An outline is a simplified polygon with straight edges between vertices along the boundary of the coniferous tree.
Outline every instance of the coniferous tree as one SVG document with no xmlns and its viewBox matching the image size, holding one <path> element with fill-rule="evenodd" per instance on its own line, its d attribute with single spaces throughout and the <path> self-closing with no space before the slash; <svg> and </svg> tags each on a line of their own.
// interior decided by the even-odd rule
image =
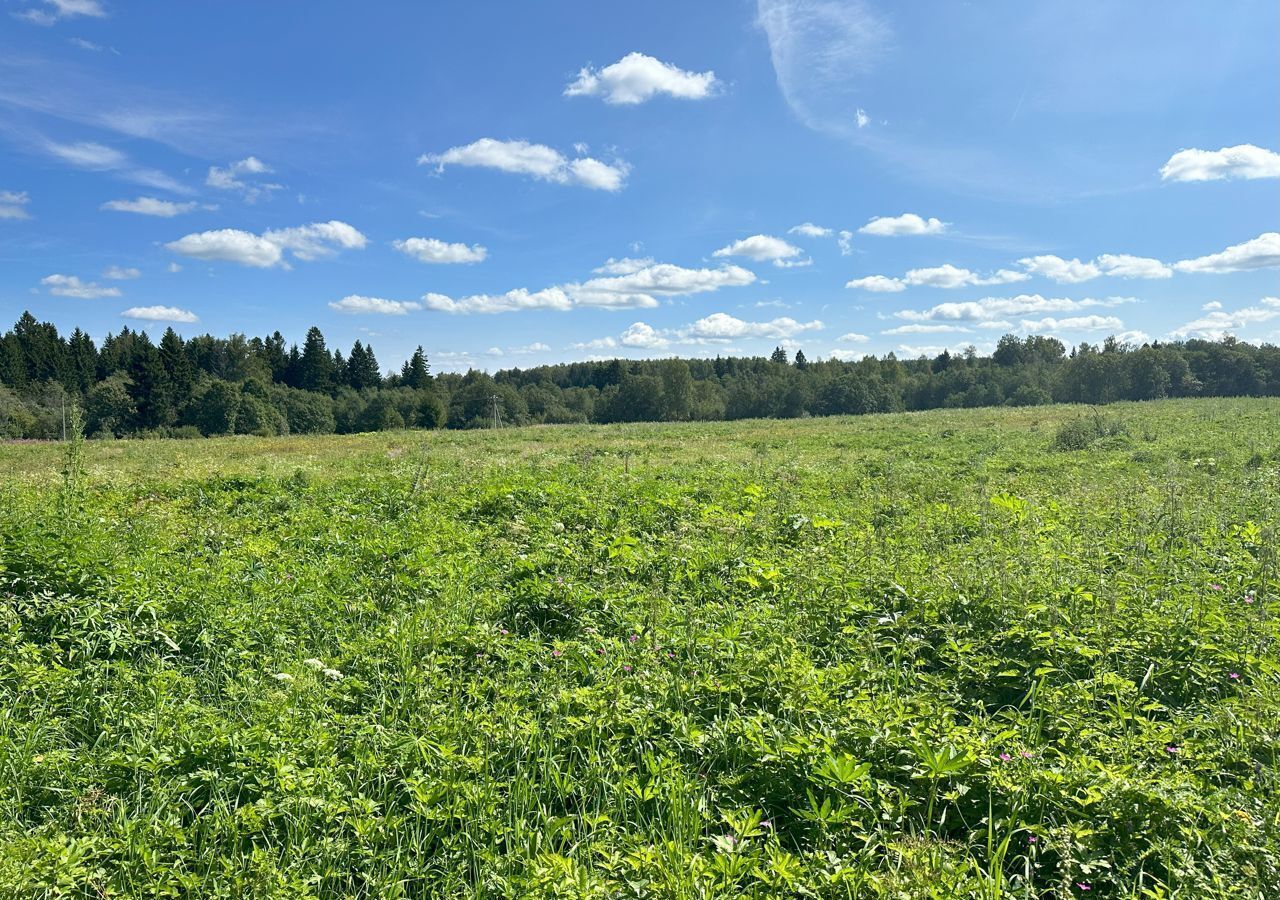
<svg viewBox="0 0 1280 900">
<path fill-rule="evenodd" d="M 136 409 L 136 419 L 138 427 L 145 430 L 154 429 L 173 424 L 174 412 L 170 383 L 160 353 L 145 334 L 141 332 L 129 373 L 131 382 L 129 392 Z"/>
<path fill-rule="evenodd" d="M 68 389 L 81 394 L 87 394 L 97 381 L 97 350 L 91 338 L 80 329 L 76 327 L 68 343 L 67 385 Z"/>
<path fill-rule="evenodd" d="M 382 380 L 378 365 L 371 346 L 366 347 L 358 339 L 353 346 L 346 367 L 346 383 L 357 390 L 380 386 Z"/>
<path fill-rule="evenodd" d="M 788 365 L 788 359 L 786 351 L 778 345 L 771 355 L 770 360 L 774 363 L 784 365 Z"/>
<path fill-rule="evenodd" d="M 420 344 L 411 357 L 403 366 L 401 372 L 401 378 L 404 384 L 415 389 L 425 386 L 429 379 L 429 364 Z"/>
<path fill-rule="evenodd" d="M 798 369 L 803 370 L 808 368 L 808 361 L 802 350 L 797 349 L 794 359 L 794 366 Z"/>
<path fill-rule="evenodd" d="M 334 361 L 327 351 L 324 338 L 319 328 L 312 326 L 307 333 L 298 367 L 298 385 L 302 389 L 324 393 L 330 393 L 334 385 Z"/>
</svg>

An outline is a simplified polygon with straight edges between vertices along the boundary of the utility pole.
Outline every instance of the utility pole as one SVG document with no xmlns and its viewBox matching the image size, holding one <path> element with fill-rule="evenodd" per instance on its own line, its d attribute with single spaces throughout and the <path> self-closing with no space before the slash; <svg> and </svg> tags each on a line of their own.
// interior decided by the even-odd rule
<svg viewBox="0 0 1280 900">
<path fill-rule="evenodd" d="M 499 405 L 500 397 L 496 393 L 490 398 L 492 402 L 493 428 L 497 429 L 501 427 Z"/>
</svg>

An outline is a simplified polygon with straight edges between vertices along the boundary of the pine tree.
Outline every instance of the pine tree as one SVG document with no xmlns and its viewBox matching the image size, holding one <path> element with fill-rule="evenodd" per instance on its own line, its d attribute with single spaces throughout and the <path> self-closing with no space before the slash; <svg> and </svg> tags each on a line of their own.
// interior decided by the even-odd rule
<svg viewBox="0 0 1280 900">
<path fill-rule="evenodd" d="M 808 361 L 802 350 L 798 349 L 796 352 L 794 359 L 794 367 L 800 370 L 808 369 Z"/>
<path fill-rule="evenodd" d="M 317 327 L 312 326 L 307 333 L 298 367 L 298 386 L 306 390 L 328 393 L 333 389 L 334 360 L 328 353 L 323 335 Z"/>
<path fill-rule="evenodd" d="M 154 429 L 172 424 L 175 416 L 171 393 L 171 387 L 160 353 L 145 334 L 141 333 L 129 374 L 131 381 L 129 392 L 137 411 L 137 426 L 142 429 Z"/>
<path fill-rule="evenodd" d="M 788 359 L 786 351 L 778 345 L 771 355 L 770 359 L 774 363 L 784 365 L 788 365 Z"/>
<path fill-rule="evenodd" d="M 166 329 L 159 346 L 159 355 L 169 383 L 171 404 L 175 412 L 185 407 L 191 398 L 194 385 L 194 372 L 185 351 L 183 339 L 171 327 Z"/>
<path fill-rule="evenodd" d="M 352 387 L 358 390 L 369 387 L 375 387 L 380 386 L 382 380 L 378 365 L 371 346 L 366 348 L 358 339 L 354 344 L 347 362 L 347 383 Z"/>
<path fill-rule="evenodd" d="M 67 388 L 81 394 L 86 394 L 94 386 L 97 374 L 98 352 L 91 338 L 80 329 L 76 327 L 68 343 Z"/>
<path fill-rule="evenodd" d="M 401 378 L 406 385 L 415 389 L 425 386 L 428 382 L 430 377 L 428 361 L 420 344 L 412 356 L 403 366 L 401 372 Z"/>
</svg>

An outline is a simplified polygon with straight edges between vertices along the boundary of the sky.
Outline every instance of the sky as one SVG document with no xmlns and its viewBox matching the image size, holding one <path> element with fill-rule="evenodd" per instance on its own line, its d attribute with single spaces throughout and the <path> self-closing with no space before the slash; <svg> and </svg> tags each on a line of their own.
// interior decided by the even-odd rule
<svg viewBox="0 0 1280 900">
<path fill-rule="evenodd" d="M 98 339 L 127 325 L 152 332 L 282 334 L 296 343 L 316 324 L 334 348 L 369 342 L 388 371 L 423 345 L 436 371 L 507 368 L 586 359 L 768 354 L 778 344 L 812 358 L 911 357 L 971 346 L 988 353 L 1002 333 L 1055 335 L 1068 344 L 1223 336 L 1280 343 L 1280 6 L 1271 0 L 1129 2 L 1022 0 L 708 0 L 698 3 L 302 1 L 132 4 L 123 0 L 0 0 L 0 328 L 27 310 L 67 332 L 78 325 Z"/>
</svg>

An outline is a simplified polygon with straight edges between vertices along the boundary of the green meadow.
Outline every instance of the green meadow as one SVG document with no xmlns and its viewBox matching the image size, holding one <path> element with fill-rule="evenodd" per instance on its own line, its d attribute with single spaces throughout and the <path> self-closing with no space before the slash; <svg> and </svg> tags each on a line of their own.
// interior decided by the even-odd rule
<svg viewBox="0 0 1280 900">
<path fill-rule="evenodd" d="M 483 431 L 0 445 L 0 898 L 816 897 L 821 898 L 1280 897 L 1280 626 L 1280 399 L 1208 399 L 725 423 L 534 427 Z"/>
</svg>

